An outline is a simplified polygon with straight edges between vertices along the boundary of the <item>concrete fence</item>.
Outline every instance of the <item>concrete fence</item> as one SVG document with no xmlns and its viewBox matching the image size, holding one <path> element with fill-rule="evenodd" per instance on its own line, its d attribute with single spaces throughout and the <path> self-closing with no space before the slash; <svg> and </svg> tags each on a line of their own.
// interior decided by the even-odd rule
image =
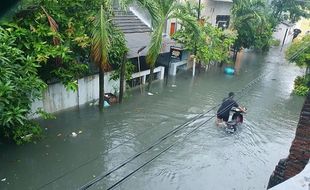
<svg viewBox="0 0 310 190">
<path fill-rule="evenodd" d="M 49 113 L 53 113 L 59 111 L 73 107 L 85 104 L 92 101 L 99 99 L 99 75 L 97 74 L 95 75 L 89 76 L 79 79 L 78 80 L 78 90 L 75 92 L 71 91 L 67 91 L 63 84 L 59 83 L 53 84 L 48 86 L 47 90 L 44 92 L 42 100 L 38 100 L 32 103 L 32 112 L 34 112 L 39 108 L 43 108 L 43 110 Z M 105 93 L 119 93 L 120 80 L 110 80 L 112 72 L 107 72 L 109 73 L 105 73 L 104 83 L 105 87 Z M 158 79 L 162 80 L 164 77 L 164 67 L 158 67 L 154 69 L 154 73 L 158 73 Z M 132 79 L 137 77 L 142 76 L 145 82 L 146 77 L 151 71 L 147 70 L 139 73 L 135 73 L 132 75 Z M 32 118 L 38 117 L 38 115 L 33 115 Z"/>
</svg>

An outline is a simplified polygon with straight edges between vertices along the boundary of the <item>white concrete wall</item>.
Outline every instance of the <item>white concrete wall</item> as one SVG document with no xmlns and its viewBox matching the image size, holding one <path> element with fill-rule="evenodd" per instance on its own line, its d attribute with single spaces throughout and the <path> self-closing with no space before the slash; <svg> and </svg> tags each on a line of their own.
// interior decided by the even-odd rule
<svg viewBox="0 0 310 190">
<path fill-rule="evenodd" d="M 308 163 L 303 170 L 298 174 L 281 183 L 274 187 L 269 189 L 270 190 L 309 190 L 310 188 L 310 163 Z"/>
<path fill-rule="evenodd" d="M 78 80 L 78 90 L 75 92 L 66 90 L 63 84 L 59 83 L 53 84 L 48 86 L 48 88 L 44 94 L 42 100 L 38 100 L 32 103 L 32 110 L 33 114 L 38 108 L 43 108 L 43 110 L 49 113 L 53 113 L 59 111 L 73 107 L 85 104 L 92 101 L 99 99 L 99 75 L 97 74 L 95 75 L 89 76 L 82 78 Z M 120 80 L 110 80 L 111 74 L 113 73 L 109 72 L 105 74 L 104 82 L 105 88 L 105 93 L 111 93 L 115 94 L 119 93 L 119 88 Z M 164 79 L 164 67 L 161 66 L 154 69 L 154 73 L 157 73 L 160 80 Z M 132 78 L 136 78 L 140 76 L 146 77 L 150 72 L 150 70 L 147 70 L 140 73 L 136 73 L 132 74 Z M 28 117 L 37 118 L 39 115 L 32 115 Z"/>
<path fill-rule="evenodd" d="M 277 26 L 276 30 L 273 35 L 274 38 L 280 40 L 280 45 L 282 45 L 285 35 L 286 31 L 287 28 L 288 30 L 287 35 L 285 39 L 284 45 L 291 43 L 293 38 L 293 34 L 294 26 L 290 27 L 282 23 Z"/>
<path fill-rule="evenodd" d="M 132 4 L 129 9 L 144 23 L 149 27 L 152 28 L 151 23 L 151 17 L 147 10 L 146 10 L 142 8 L 138 5 L 136 4 Z"/>
<path fill-rule="evenodd" d="M 44 94 L 42 100 L 35 101 L 32 105 L 32 111 L 34 112 L 39 108 L 43 108 L 44 111 L 51 113 L 59 111 L 76 106 L 85 104 L 85 103 L 99 99 L 99 74 L 96 75 L 88 76 L 78 80 L 78 90 L 75 92 L 66 90 L 63 84 L 59 83 L 53 84 L 48 86 L 48 88 Z M 119 86 L 119 80 L 116 81 L 110 80 L 111 72 L 105 74 L 105 93 L 115 93 L 115 90 L 118 94 Z"/>
</svg>

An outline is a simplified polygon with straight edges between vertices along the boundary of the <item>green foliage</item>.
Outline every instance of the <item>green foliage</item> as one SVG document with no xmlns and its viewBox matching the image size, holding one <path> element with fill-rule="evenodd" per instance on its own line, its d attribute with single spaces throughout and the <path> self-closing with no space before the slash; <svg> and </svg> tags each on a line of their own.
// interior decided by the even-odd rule
<svg viewBox="0 0 310 190">
<path fill-rule="evenodd" d="M 107 0 L 65 0 L 61 1 L 47 0 L 28 0 L 21 3 L 17 9 L 9 14 L 10 18 L 0 22 L 0 117 L 0 134 L 5 137 L 14 141 L 19 144 L 29 141 L 40 135 L 41 128 L 35 123 L 27 119 L 32 115 L 31 110 L 31 103 L 35 100 L 41 97 L 47 83 L 61 81 L 68 90 L 77 90 L 78 86 L 77 79 L 84 75 L 88 70 L 88 66 L 91 62 L 90 58 L 91 42 L 91 37 L 94 26 L 95 16 L 99 9 L 102 3 L 112 3 Z M 112 31 L 109 36 L 111 40 L 116 46 L 110 49 L 111 55 L 109 58 L 110 63 L 118 62 L 118 56 L 125 48 L 117 48 L 117 40 L 121 40 L 124 45 L 126 41 L 118 35 L 111 35 L 118 32 Z M 40 109 L 35 112 L 45 118 L 54 118 Z M 104 10 L 108 14 L 112 16 L 111 7 Z"/>
<path fill-rule="evenodd" d="M 294 84 L 294 88 L 293 92 L 296 94 L 300 96 L 306 96 L 310 90 L 310 89 L 307 85 L 310 81 L 310 76 L 309 74 L 304 76 L 299 76 L 295 79 Z"/>
<path fill-rule="evenodd" d="M 116 70 L 120 70 L 120 68 L 124 58 L 124 55 L 126 55 L 128 51 L 128 49 L 126 45 L 126 42 L 124 34 L 118 29 L 114 26 L 113 26 L 110 28 L 109 35 L 111 46 L 109 50 L 109 52 L 108 59 L 113 68 L 116 68 Z"/>
<path fill-rule="evenodd" d="M 300 40 L 295 41 L 290 45 L 286 51 L 286 59 L 287 59 L 291 62 L 295 62 L 298 66 L 302 67 L 306 67 L 308 70 L 310 67 L 310 35 L 306 35 Z M 295 79 L 294 84 L 294 93 L 301 96 L 306 96 L 309 91 L 309 86 L 307 86 L 310 81 L 310 74 L 308 73 L 307 73 L 303 76 L 299 76 Z"/>
<path fill-rule="evenodd" d="M 306 18 L 310 18 L 310 2 L 305 0 L 306 1 L 300 0 L 273 0 L 272 3 L 273 13 L 274 19 L 275 17 L 277 21 L 288 20 L 292 22 L 293 23 L 295 23 L 303 17 Z"/>
<path fill-rule="evenodd" d="M 234 45 L 236 50 L 238 51 L 242 48 L 254 48 L 260 50 L 267 50 L 270 45 L 272 33 L 273 23 L 271 19 L 271 13 L 266 7 L 266 2 L 262 0 L 234 0 L 232 9 L 233 23 L 233 28 L 238 32 L 238 37 Z"/>
<path fill-rule="evenodd" d="M 271 46 L 279 46 L 281 42 L 279 41 L 281 40 L 276 39 L 272 39 L 270 43 Z"/>
<path fill-rule="evenodd" d="M 289 61 L 294 62 L 299 66 L 302 67 L 310 67 L 310 35 L 306 35 L 300 40 L 295 41 L 290 45 L 286 51 L 286 57 Z"/>
<path fill-rule="evenodd" d="M 125 69 L 126 67 L 125 74 L 125 80 L 130 80 L 133 73 L 134 73 L 135 69 L 135 65 L 130 62 L 131 61 L 128 61 L 124 64 L 126 64 Z M 116 80 L 120 78 L 121 70 L 121 69 L 119 66 L 118 69 L 114 70 L 110 79 L 111 80 Z"/>
<path fill-rule="evenodd" d="M 36 75 L 37 70 L 41 66 L 30 56 L 26 56 L 25 52 L 22 51 L 16 47 L 18 38 L 17 36 L 11 34 L 11 31 L 0 27 L 0 77 L 0 132 L 1 136 L 14 140 L 18 144 L 25 142 L 27 142 L 36 137 L 40 134 L 41 128 L 33 122 L 28 120 L 27 116 L 31 113 L 31 104 L 33 100 L 40 98 L 47 85 Z M 18 28 L 16 29 L 22 31 Z"/>
<path fill-rule="evenodd" d="M 76 79 L 84 75 L 88 70 L 87 66 L 90 62 L 90 53 L 91 35 L 94 18 L 102 2 L 99 0 L 66 0 L 62 1 L 44 0 L 23 1 L 9 22 L 12 24 L 0 23 L 5 28 L 10 30 L 11 34 L 17 36 L 18 47 L 28 55 L 34 57 L 35 61 L 42 66 L 37 70 L 40 76 L 46 83 L 60 81 L 69 89 L 76 90 L 77 86 L 75 84 Z"/>
<path fill-rule="evenodd" d="M 140 5 L 147 10 L 151 18 L 151 20 L 153 31 L 151 35 L 151 40 L 147 54 L 146 59 L 147 64 L 150 66 L 151 70 L 151 75 L 150 73 L 148 88 L 150 89 L 153 78 L 153 71 L 157 59 L 162 47 L 162 36 L 164 28 L 165 28 L 166 20 L 175 18 L 182 21 L 187 23 L 188 25 L 192 27 L 192 30 L 195 30 L 196 23 L 196 19 L 191 15 L 186 12 L 182 12 L 187 8 L 184 5 L 177 1 L 173 0 L 164 0 L 166 1 L 160 0 L 121 0 L 122 4 L 128 4 L 131 2 L 136 2 Z"/>
<path fill-rule="evenodd" d="M 211 61 L 215 61 L 219 62 L 224 61 L 228 62 L 229 56 L 229 50 L 230 46 L 234 43 L 236 36 L 233 31 L 223 31 L 219 28 L 215 27 L 208 23 L 199 26 L 199 33 L 193 33 L 190 27 L 184 27 L 177 31 L 173 38 L 177 40 L 178 42 L 183 44 L 185 48 L 192 53 L 196 53 L 196 58 L 206 64 L 207 64 Z M 186 26 L 186 23 L 183 24 Z"/>
</svg>

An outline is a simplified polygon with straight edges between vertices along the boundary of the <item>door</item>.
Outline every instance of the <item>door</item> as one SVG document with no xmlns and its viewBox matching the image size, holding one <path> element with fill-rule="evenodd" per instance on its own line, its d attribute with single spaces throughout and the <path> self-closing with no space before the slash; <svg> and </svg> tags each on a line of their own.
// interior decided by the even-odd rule
<svg viewBox="0 0 310 190">
<path fill-rule="evenodd" d="M 171 36 L 175 33 L 175 29 L 176 23 L 171 23 L 170 30 L 170 36 Z"/>
</svg>

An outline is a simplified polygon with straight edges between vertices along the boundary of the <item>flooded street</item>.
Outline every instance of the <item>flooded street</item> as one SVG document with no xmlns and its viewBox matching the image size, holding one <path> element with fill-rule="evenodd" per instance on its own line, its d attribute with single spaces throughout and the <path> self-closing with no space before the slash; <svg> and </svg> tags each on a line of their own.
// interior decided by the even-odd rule
<svg viewBox="0 0 310 190">
<path fill-rule="evenodd" d="M 106 109 L 103 113 L 99 113 L 97 107 L 87 106 L 77 109 L 67 110 L 56 114 L 57 119 L 41 122 L 45 136 L 35 144 L 28 144 L 21 146 L 0 144 L 0 179 L 6 179 L 0 182 L 0 190 L 23 189 L 78 189 L 92 180 L 114 169 L 129 158 L 145 150 L 170 131 L 176 128 L 197 115 L 205 112 L 217 105 L 226 97 L 229 91 L 237 92 L 243 88 L 258 77 L 263 76 L 257 83 L 250 87 L 246 94 L 240 93 L 236 94 L 236 99 L 242 96 L 238 103 L 247 107 L 248 111 L 242 126 L 235 134 L 228 134 L 222 129 L 216 127 L 214 118 L 202 125 L 201 124 L 216 113 L 217 108 L 212 110 L 208 115 L 194 122 L 189 123 L 183 128 L 108 176 L 100 180 L 88 189 L 107 189 L 159 154 L 154 160 L 135 172 L 118 185 L 114 189 L 131 190 L 203 190 L 207 189 L 222 190 L 261 190 L 266 188 L 270 176 L 280 158 L 285 158 L 288 154 L 289 148 L 294 136 L 300 112 L 304 99 L 291 94 L 295 77 L 302 74 L 303 70 L 285 61 L 279 49 L 273 49 L 266 55 L 251 56 L 249 52 L 245 54 L 238 75 L 232 76 L 225 75 L 219 68 L 212 68 L 207 72 L 202 72 L 193 79 L 190 71 L 180 73 L 174 78 L 169 77 L 168 86 L 163 81 L 154 83 L 152 92 L 154 96 L 140 95 L 140 89 L 130 92 L 122 105 L 116 105 Z M 70 136 L 72 132 L 78 133 L 77 137 Z M 170 146 L 169 150 L 163 151 Z M 192 131 L 198 126 L 197 130 Z"/>
</svg>

